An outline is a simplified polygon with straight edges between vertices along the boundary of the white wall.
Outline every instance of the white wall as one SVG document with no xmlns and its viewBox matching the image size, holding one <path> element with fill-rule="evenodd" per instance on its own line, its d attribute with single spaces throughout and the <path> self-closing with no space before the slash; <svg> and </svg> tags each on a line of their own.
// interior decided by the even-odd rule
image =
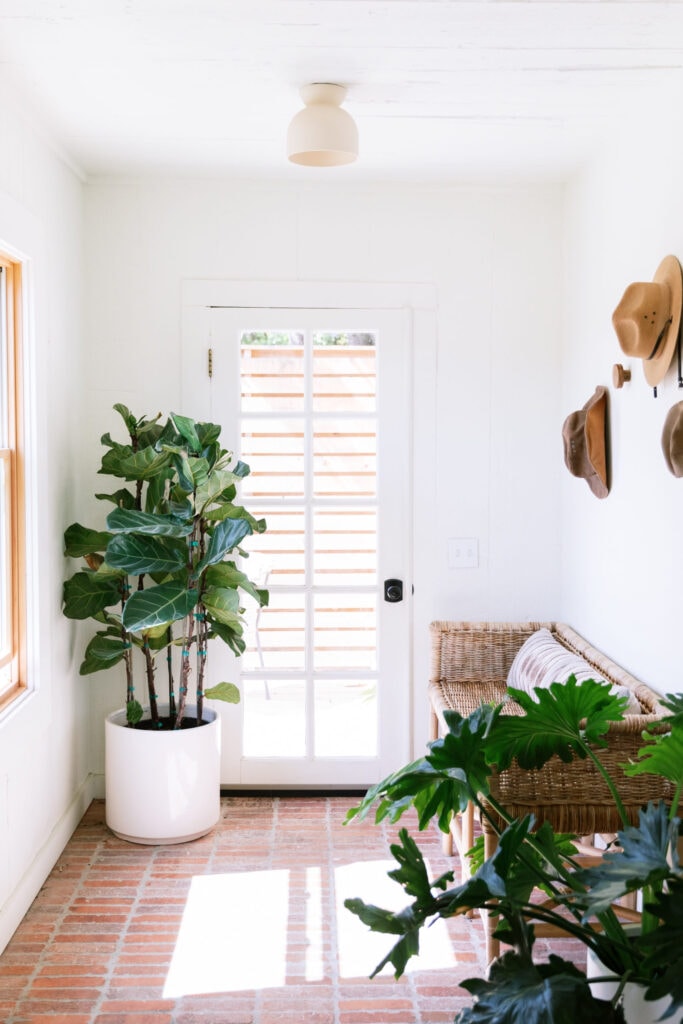
<svg viewBox="0 0 683 1024">
<path fill-rule="evenodd" d="M 416 388 L 419 399 L 415 427 L 416 501 L 415 594 L 416 666 L 415 699 L 417 746 L 422 750 L 426 723 L 427 625 L 432 618 L 505 618 L 554 617 L 559 609 L 558 491 L 562 463 L 559 376 L 562 330 L 562 192 L 559 188 L 503 189 L 281 187 L 212 182 L 153 183 L 149 184 L 94 184 L 86 188 L 86 260 L 87 414 L 83 425 L 92 441 L 87 454 L 92 486 L 100 455 L 99 434 L 117 425 L 112 403 L 122 400 L 138 414 L 176 408 L 180 397 L 180 333 L 181 281 L 192 278 L 432 283 L 438 296 L 436 374 L 425 337 L 416 336 Z M 103 712 L 122 704 L 120 678 L 93 677 L 93 736 L 101 737 Z M 447 566 L 448 537 L 478 537 L 480 568 L 454 571 Z M 103 771 L 102 740 L 95 741 L 93 768 Z"/>
<path fill-rule="evenodd" d="M 597 157 L 572 188 L 567 213 L 568 252 L 567 327 L 562 390 L 564 414 L 581 407 L 599 382 L 610 388 L 613 485 L 608 499 L 596 501 L 584 482 L 562 474 L 563 616 L 591 640 L 660 692 L 681 692 L 680 605 L 675 585 L 683 571 L 683 482 L 668 473 L 660 447 L 662 427 L 668 409 L 683 397 L 677 386 L 675 360 L 655 399 L 648 387 L 639 361 L 630 361 L 622 354 L 610 318 L 629 282 L 650 280 L 663 256 L 672 253 L 683 259 L 683 151 L 679 133 L 671 132 L 671 111 L 663 105 L 661 122 L 656 122 L 653 109 L 642 123 L 634 122 Z M 632 368 L 632 381 L 619 390 L 611 388 L 611 367 L 616 361 Z"/>
<path fill-rule="evenodd" d="M 87 729 L 88 689 L 74 669 L 71 646 L 72 632 L 59 611 L 64 568 L 62 535 L 75 510 L 76 468 L 79 462 L 80 401 L 83 390 L 81 367 L 82 250 L 82 183 L 15 107 L 5 90 L 0 115 L 0 248 L 9 247 L 29 260 L 30 316 L 27 326 L 29 358 L 34 387 L 34 419 L 30 425 L 29 486 L 34 486 L 33 520 L 29 528 L 29 598 L 30 684 L 35 689 L 0 716 L 0 950 L 4 946 L 35 896 L 90 799 Z"/>
</svg>

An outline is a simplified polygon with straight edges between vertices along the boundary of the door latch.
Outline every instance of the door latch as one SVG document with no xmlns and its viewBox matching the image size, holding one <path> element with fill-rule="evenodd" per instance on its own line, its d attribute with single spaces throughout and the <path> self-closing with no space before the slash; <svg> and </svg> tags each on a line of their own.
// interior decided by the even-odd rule
<svg viewBox="0 0 683 1024">
<path fill-rule="evenodd" d="M 397 603 L 403 600 L 403 581 L 399 579 L 386 579 L 384 582 L 384 601 L 391 603 Z"/>
</svg>

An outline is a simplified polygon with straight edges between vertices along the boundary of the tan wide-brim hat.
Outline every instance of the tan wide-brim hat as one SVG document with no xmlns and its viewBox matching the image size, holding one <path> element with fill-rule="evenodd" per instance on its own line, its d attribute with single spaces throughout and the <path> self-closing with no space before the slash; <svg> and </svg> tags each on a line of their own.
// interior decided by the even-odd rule
<svg viewBox="0 0 683 1024">
<path fill-rule="evenodd" d="M 665 376 L 674 354 L 680 330 L 683 299 L 683 274 L 679 260 L 674 255 L 668 255 L 662 261 L 656 271 L 652 282 L 638 282 L 629 285 L 613 314 L 612 320 L 622 351 L 628 356 L 641 359 L 646 380 L 651 387 L 657 386 Z"/>
<path fill-rule="evenodd" d="M 574 476 L 585 478 L 592 493 L 599 498 L 605 498 L 609 493 L 607 449 L 607 389 L 603 386 L 598 386 L 594 394 L 581 410 L 571 413 L 566 419 L 563 425 L 564 458 L 568 469 Z"/>
<path fill-rule="evenodd" d="M 676 477 L 683 477 L 683 401 L 679 401 L 670 409 L 665 420 L 661 442 L 663 452 L 667 466 L 672 474 Z"/>
</svg>

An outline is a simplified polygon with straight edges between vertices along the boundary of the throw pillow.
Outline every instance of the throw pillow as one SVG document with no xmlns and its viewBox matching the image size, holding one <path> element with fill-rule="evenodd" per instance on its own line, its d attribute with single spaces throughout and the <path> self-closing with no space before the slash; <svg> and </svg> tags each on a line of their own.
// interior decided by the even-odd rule
<svg viewBox="0 0 683 1024">
<path fill-rule="evenodd" d="M 507 679 L 507 685 L 527 692 L 531 697 L 535 697 L 534 688 L 547 688 L 554 682 L 566 682 L 570 675 L 574 674 L 579 683 L 591 678 L 598 682 L 609 682 L 583 658 L 568 650 L 554 638 L 548 629 L 543 627 L 526 640 L 513 660 Z M 611 690 L 616 696 L 627 697 L 629 702 L 625 710 L 624 714 L 641 714 L 642 710 L 640 704 L 628 687 L 611 684 Z"/>
</svg>

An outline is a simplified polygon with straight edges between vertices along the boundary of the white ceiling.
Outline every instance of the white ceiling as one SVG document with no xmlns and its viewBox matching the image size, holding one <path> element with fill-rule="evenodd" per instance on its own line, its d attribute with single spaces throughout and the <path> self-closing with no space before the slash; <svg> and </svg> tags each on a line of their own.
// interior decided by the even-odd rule
<svg viewBox="0 0 683 1024">
<path fill-rule="evenodd" d="M 48 126 L 58 144 L 87 178 L 185 174 L 299 180 L 412 180 L 561 179 L 569 175 L 615 118 L 670 101 L 677 132 L 683 87 L 683 2 L 650 0 L 516 0 L 131 0 L 0 0 L 0 74 Z M 359 125 L 361 154 L 356 165 L 323 170 L 289 166 L 284 151 L 287 122 L 300 107 L 298 86 L 313 81 L 334 81 L 348 86 L 347 108 Z"/>
</svg>

